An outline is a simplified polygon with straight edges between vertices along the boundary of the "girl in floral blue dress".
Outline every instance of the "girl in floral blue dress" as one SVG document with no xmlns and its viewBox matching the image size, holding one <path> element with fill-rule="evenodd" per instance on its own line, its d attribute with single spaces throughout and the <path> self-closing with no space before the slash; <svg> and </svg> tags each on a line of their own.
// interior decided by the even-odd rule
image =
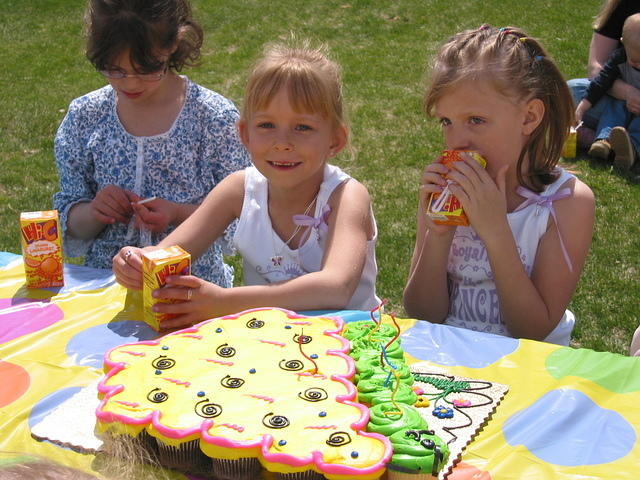
<svg viewBox="0 0 640 480">
<path fill-rule="evenodd" d="M 193 65 L 199 58 L 203 35 L 201 27 L 193 20 L 188 0 L 155 0 L 144 2 L 133 0 L 90 0 L 88 10 L 88 34 L 87 57 L 110 84 L 72 101 L 55 139 L 55 156 L 60 179 L 60 191 L 54 195 L 54 207 L 59 210 L 66 254 L 70 256 L 84 256 L 86 266 L 110 269 L 112 258 L 124 244 L 142 246 L 156 244 L 192 213 L 211 189 L 229 174 L 249 166 L 249 157 L 237 134 L 238 111 L 230 100 L 177 74 L 184 66 Z M 233 274 L 231 267 L 222 262 L 222 241 L 211 246 L 193 265 L 193 273 L 224 287 L 232 286 Z"/>
</svg>

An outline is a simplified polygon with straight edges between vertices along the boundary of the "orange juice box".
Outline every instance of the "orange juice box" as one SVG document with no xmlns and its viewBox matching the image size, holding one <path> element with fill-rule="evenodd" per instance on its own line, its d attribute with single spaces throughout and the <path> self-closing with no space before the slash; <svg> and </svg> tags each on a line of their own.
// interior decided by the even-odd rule
<svg viewBox="0 0 640 480">
<path fill-rule="evenodd" d="M 62 245 L 59 227 L 58 210 L 22 212 L 20 218 L 21 242 L 27 288 L 36 288 L 59 287 L 64 285 Z"/>
<path fill-rule="evenodd" d="M 142 253 L 143 267 L 143 297 L 144 321 L 157 331 L 159 331 L 162 320 L 173 318 L 175 314 L 159 313 L 152 311 L 153 304 L 161 302 L 168 303 L 175 303 L 175 300 L 167 300 L 157 299 L 152 296 L 153 291 L 160 288 L 166 284 L 166 278 L 171 275 L 189 275 L 191 268 L 191 255 L 178 246 L 173 246 Z"/>
<path fill-rule="evenodd" d="M 465 226 L 469 225 L 468 219 L 458 199 L 446 188 L 440 193 L 432 193 L 429 197 L 427 205 L 427 215 L 437 224 L 446 225 Z M 460 150 L 444 150 L 440 162 L 450 168 L 452 163 L 458 161 L 464 161 L 460 154 L 464 152 L 468 153 L 484 168 L 487 162 L 477 152 Z"/>
</svg>

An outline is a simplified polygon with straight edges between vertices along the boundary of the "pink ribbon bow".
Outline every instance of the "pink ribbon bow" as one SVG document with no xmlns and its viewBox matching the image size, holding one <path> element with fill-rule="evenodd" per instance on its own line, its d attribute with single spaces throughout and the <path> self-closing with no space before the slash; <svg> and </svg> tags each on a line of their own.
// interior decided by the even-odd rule
<svg viewBox="0 0 640 480">
<path fill-rule="evenodd" d="M 521 186 L 519 186 L 515 192 L 527 199 L 522 204 L 517 207 L 515 211 L 518 211 L 523 209 L 530 205 L 534 204 L 540 207 L 548 208 L 553 218 L 558 235 L 563 255 L 570 271 L 573 271 L 572 264 L 564 243 L 559 227 L 555 210 L 552 203 L 557 200 L 569 197 L 572 191 L 568 188 L 563 188 L 559 190 L 554 194 L 546 196 L 540 195 L 532 191 Z"/>
<path fill-rule="evenodd" d="M 320 214 L 316 217 L 300 214 L 293 215 L 292 219 L 294 224 L 299 226 L 308 227 L 303 234 L 299 245 L 302 246 L 306 241 L 309 236 L 312 229 L 316 229 L 324 234 L 329 230 L 326 221 L 331 211 L 331 207 L 329 205 L 325 204 Z"/>
</svg>

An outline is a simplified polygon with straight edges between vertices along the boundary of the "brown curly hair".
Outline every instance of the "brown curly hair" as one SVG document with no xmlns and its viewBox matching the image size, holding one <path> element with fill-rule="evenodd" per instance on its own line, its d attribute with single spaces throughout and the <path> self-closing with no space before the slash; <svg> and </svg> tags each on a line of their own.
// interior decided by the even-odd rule
<svg viewBox="0 0 640 480">
<path fill-rule="evenodd" d="M 197 65 L 203 40 L 203 31 L 199 24 L 192 18 L 192 10 L 187 0 L 90 0 L 85 14 L 87 39 L 86 56 L 97 70 L 108 70 L 113 64 L 114 59 L 124 51 L 129 50 L 130 60 L 137 73 L 146 73 L 158 71 L 166 65 L 174 71 L 179 71 L 185 66 Z M 170 50 L 174 49 L 167 61 L 158 55 L 160 50 Z"/>
</svg>

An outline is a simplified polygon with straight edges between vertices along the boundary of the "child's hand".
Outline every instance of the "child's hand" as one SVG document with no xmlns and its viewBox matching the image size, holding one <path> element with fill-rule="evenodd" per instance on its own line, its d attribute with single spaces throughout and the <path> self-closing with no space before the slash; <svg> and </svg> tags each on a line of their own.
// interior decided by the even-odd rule
<svg viewBox="0 0 640 480">
<path fill-rule="evenodd" d="M 141 255 L 143 250 L 137 247 L 125 246 L 113 257 L 112 264 L 112 269 L 117 282 L 129 289 L 137 290 L 141 290 L 143 281 L 142 266 L 142 259 Z"/>
<path fill-rule="evenodd" d="M 632 114 L 636 115 L 640 115 L 640 90 L 639 90 L 631 85 L 628 85 L 626 91 L 625 99 L 627 108 Z"/>
<path fill-rule="evenodd" d="M 157 198 L 147 203 L 141 204 L 132 201 L 131 205 L 136 215 L 136 225 L 140 228 L 144 228 L 152 232 L 158 233 L 165 232 L 170 224 L 174 223 L 176 215 L 176 205 L 172 202 L 161 198 Z"/>
<path fill-rule="evenodd" d="M 169 276 L 165 286 L 153 292 L 153 298 L 179 300 L 179 303 L 156 303 L 153 308 L 156 312 L 177 314 L 177 316 L 162 322 L 161 329 L 170 329 L 189 326 L 204 320 L 215 317 L 218 313 L 215 307 L 223 302 L 222 297 L 225 291 L 223 288 L 194 276 Z"/>
<path fill-rule="evenodd" d="M 486 243 L 490 235 L 498 231 L 497 227 L 501 222 L 508 227 L 507 221 L 506 184 L 506 173 L 509 167 L 505 165 L 499 170 L 494 181 L 486 170 L 481 167 L 470 155 L 463 153 L 464 162 L 454 162 L 453 167 L 448 177 L 454 182 L 449 185 L 450 190 L 460 201 L 471 225 L 482 240 Z"/>
<path fill-rule="evenodd" d="M 582 99 L 576 108 L 575 113 L 575 122 L 574 126 L 576 126 L 581 123 L 585 112 L 591 108 L 591 102 L 585 99 Z"/>
<path fill-rule="evenodd" d="M 124 223 L 128 223 L 133 211 L 130 203 L 139 199 L 134 193 L 124 189 L 115 185 L 108 185 L 96 193 L 95 199 L 90 202 L 92 216 L 99 222 L 106 224 L 113 224 L 117 222 Z"/>
<path fill-rule="evenodd" d="M 445 178 L 449 171 L 448 167 L 439 162 L 434 162 L 426 166 L 424 171 L 420 188 L 420 201 L 424 211 L 425 212 L 429 201 L 431 193 L 441 193 L 447 185 L 447 181 Z M 429 231 L 437 235 L 442 236 L 447 234 L 452 235 L 455 231 L 456 227 L 454 226 L 435 224 L 431 218 L 425 213 L 425 219 Z"/>
</svg>

